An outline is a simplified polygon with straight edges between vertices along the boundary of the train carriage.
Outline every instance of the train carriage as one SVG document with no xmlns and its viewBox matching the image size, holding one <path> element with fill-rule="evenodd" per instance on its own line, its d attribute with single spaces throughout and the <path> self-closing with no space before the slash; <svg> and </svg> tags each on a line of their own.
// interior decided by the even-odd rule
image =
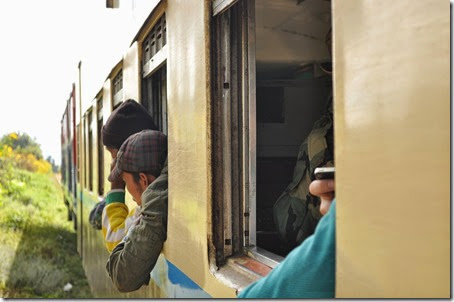
<svg viewBox="0 0 454 302">
<path fill-rule="evenodd" d="M 76 148 L 75 117 L 75 109 L 76 111 L 74 84 L 69 97 L 66 103 L 66 107 L 61 122 L 61 173 L 62 177 L 61 181 L 64 200 L 68 210 L 68 219 L 73 220 L 75 229 L 77 226 L 77 217 L 76 213 L 77 203 L 77 195 L 76 184 L 77 186 L 76 171 L 77 166 L 76 157 Z"/>
<path fill-rule="evenodd" d="M 336 297 L 450 297 L 450 196 L 449 7 L 434 0 L 419 1 L 301 0 L 163 0 L 153 7 L 131 43 L 95 93 L 84 91 L 91 79 L 83 61 L 79 66 L 74 88 L 74 126 L 68 127 L 68 108 L 62 122 L 62 165 L 66 175 L 71 161 L 73 174 L 74 213 L 77 218 L 78 249 L 92 290 L 97 297 L 184 297 L 188 298 L 235 297 L 238 291 L 266 274 L 283 260 L 288 252 L 279 242 L 272 215 L 273 204 L 291 180 L 299 146 L 333 97 L 337 211 Z M 142 103 L 168 138 L 169 193 L 167 240 L 151 276 L 149 285 L 130 293 L 120 293 L 113 286 L 104 267 L 108 258 L 101 232 L 92 228 L 88 221 L 89 212 L 110 188 L 107 178 L 111 158 L 101 145 L 100 130 L 111 112 L 122 102 L 131 98 Z M 325 42 L 331 29 L 333 40 L 333 54 Z M 333 65 L 333 75 L 325 72 L 331 61 Z M 72 130 L 73 140 L 69 143 L 68 129 Z M 133 205 L 132 199 L 127 193 L 127 205 Z"/>
</svg>

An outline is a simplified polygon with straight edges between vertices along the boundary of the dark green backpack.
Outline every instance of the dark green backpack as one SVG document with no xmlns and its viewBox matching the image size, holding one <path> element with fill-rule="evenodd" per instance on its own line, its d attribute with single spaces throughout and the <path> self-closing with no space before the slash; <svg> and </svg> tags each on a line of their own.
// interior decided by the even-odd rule
<svg viewBox="0 0 454 302">
<path fill-rule="evenodd" d="M 314 179 L 314 169 L 321 166 L 334 166 L 333 154 L 333 129 L 332 106 L 330 101 L 327 109 L 321 118 L 315 122 L 312 130 L 308 136 L 300 146 L 296 165 L 294 169 L 292 181 L 277 200 L 273 207 L 273 212 L 274 220 L 279 236 L 287 246 L 293 247 L 299 244 L 314 232 L 316 226 L 321 216 L 319 209 L 320 207 L 320 199 L 314 196 L 309 193 L 309 185 Z"/>
</svg>

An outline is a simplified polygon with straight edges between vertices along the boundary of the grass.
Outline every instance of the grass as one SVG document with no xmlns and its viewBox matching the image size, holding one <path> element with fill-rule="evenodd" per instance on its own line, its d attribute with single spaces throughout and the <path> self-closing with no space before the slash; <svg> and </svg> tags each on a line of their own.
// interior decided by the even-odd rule
<svg viewBox="0 0 454 302">
<path fill-rule="evenodd" d="M 14 176 L 9 182 L 15 189 L 7 194 L 0 194 L 0 231 L 2 235 L 0 239 L 0 297 L 7 298 L 89 298 L 93 297 L 89 287 L 82 267 L 81 260 L 76 251 L 76 235 L 71 222 L 67 221 L 67 211 L 63 201 L 62 193 L 54 175 L 34 173 L 15 169 Z M 68 282 L 73 286 L 71 290 L 65 292 L 63 288 Z"/>
</svg>

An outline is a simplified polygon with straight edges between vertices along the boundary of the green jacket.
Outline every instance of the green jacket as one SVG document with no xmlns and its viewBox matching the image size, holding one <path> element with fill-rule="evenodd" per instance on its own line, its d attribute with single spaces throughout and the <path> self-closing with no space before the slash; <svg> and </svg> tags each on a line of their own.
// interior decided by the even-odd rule
<svg viewBox="0 0 454 302">
<path fill-rule="evenodd" d="M 314 179 L 314 169 L 321 166 L 333 166 L 334 162 L 332 101 L 331 98 L 323 115 L 314 123 L 312 131 L 300 146 L 296 165 L 294 169 L 292 181 L 276 201 L 273 207 L 273 211 L 274 221 L 279 235 L 283 242 L 290 247 L 294 247 L 302 242 L 314 232 L 316 226 L 322 215 L 320 213 L 320 199 L 310 194 L 309 189 L 309 185 Z"/>
<path fill-rule="evenodd" d="M 166 160 L 160 175 L 154 182 L 149 185 L 142 195 L 141 217 L 138 223 L 129 229 L 128 233 L 120 243 L 115 247 L 110 256 L 107 263 L 106 268 L 111 279 L 120 292 L 130 292 L 138 289 L 143 285 L 148 285 L 150 278 L 150 273 L 154 267 L 162 249 L 164 241 L 166 240 L 167 227 L 168 195 L 168 169 Z"/>
</svg>

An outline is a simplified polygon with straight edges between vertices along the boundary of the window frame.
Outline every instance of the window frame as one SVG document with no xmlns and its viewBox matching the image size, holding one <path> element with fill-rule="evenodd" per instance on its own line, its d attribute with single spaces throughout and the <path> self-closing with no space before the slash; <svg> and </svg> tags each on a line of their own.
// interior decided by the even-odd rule
<svg viewBox="0 0 454 302">
<path fill-rule="evenodd" d="M 239 253 L 250 257 L 272 268 L 276 266 L 285 258 L 257 246 L 256 225 L 257 221 L 256 190 L 257 177 L 256 170 L 257 138 L 256 101 L 255 15 L 255 0 L 240 0 L 220 13 L 213 12 L 214 18 L 212 33 L 213 39 L 212 51 L 213 79 L 212 99 L 213 103 L 212 121 L 213 131 L 212 154 L 213 166 L 213 221 L 221 223 L 213 223 L 213 247 L 215 251 L 216 265 L 221 266 L 226 263 L 229 257 Z M 240 129 L 236 136 L 239 140 L 239 162 L 235 163 L 235 155 L 231 156 L 232 140 L 232 132 L 236 128 Z M 239 109 L 238 124 L 234 125 L 232 121 L 232 112 Z M 236 23 L 231 27 L 230 23 L 235 17 L 231 14 L 236 9 Z M 240 169 L 232 172 L 232 163 L 239 164 Z M 239 204 L 232 200 L 232 196 L 239 193 Z M 227 106 L 233 102 L 237 104 L 239 108 Z M 229 242 L 240 246 L 227 246 Z M 239 183 L 239 188 L 234 189 L 235 183 Z M 241 36 L 235 39 L 237 33 Z M 224 25 L 219 27 L 219 22 Z M 235 102 L 236 97 L 239 101 Z M 232 30 L 236 32 L 231 34 Z"/>
<path fill-rule="evenodd" d="M 164 64 L 165 64 L 168 56 L 167 39 L 166 35 L 167 33 L 166 17 L 165 12 L 160 16 L 159 16 L 156 22 L 147 34 L 143 40 L 141 45 L 142 57 L 141 55 L 142 69 L 142 77 L 146 78 L 152 75 L 156 71 Z M 156 47 L 151 45 L 154 41 L 155 45 L 159 42 L 158 38 L 153 38 L 156 34 L 161 35 L 160 43 L 158 49 L 152 49 L 152 47 Z"/>
<path fill-rule="evenodd" d="M 167 55 L 168 57 L 166 17 L 165 12 L 161 16 L 157 17 L 157 20 L 145 37 L 141 43 L 141 67 L 142 71 L 141 86 L 141 96 L 142 104 L 146 107 L 159 131 L 168 134 L 167 91 Z M 153 41 L 157 45 L 158 49 L 151 49 Z M 156 36 L 161 34 L 160 42 Z"/>
</svg>

